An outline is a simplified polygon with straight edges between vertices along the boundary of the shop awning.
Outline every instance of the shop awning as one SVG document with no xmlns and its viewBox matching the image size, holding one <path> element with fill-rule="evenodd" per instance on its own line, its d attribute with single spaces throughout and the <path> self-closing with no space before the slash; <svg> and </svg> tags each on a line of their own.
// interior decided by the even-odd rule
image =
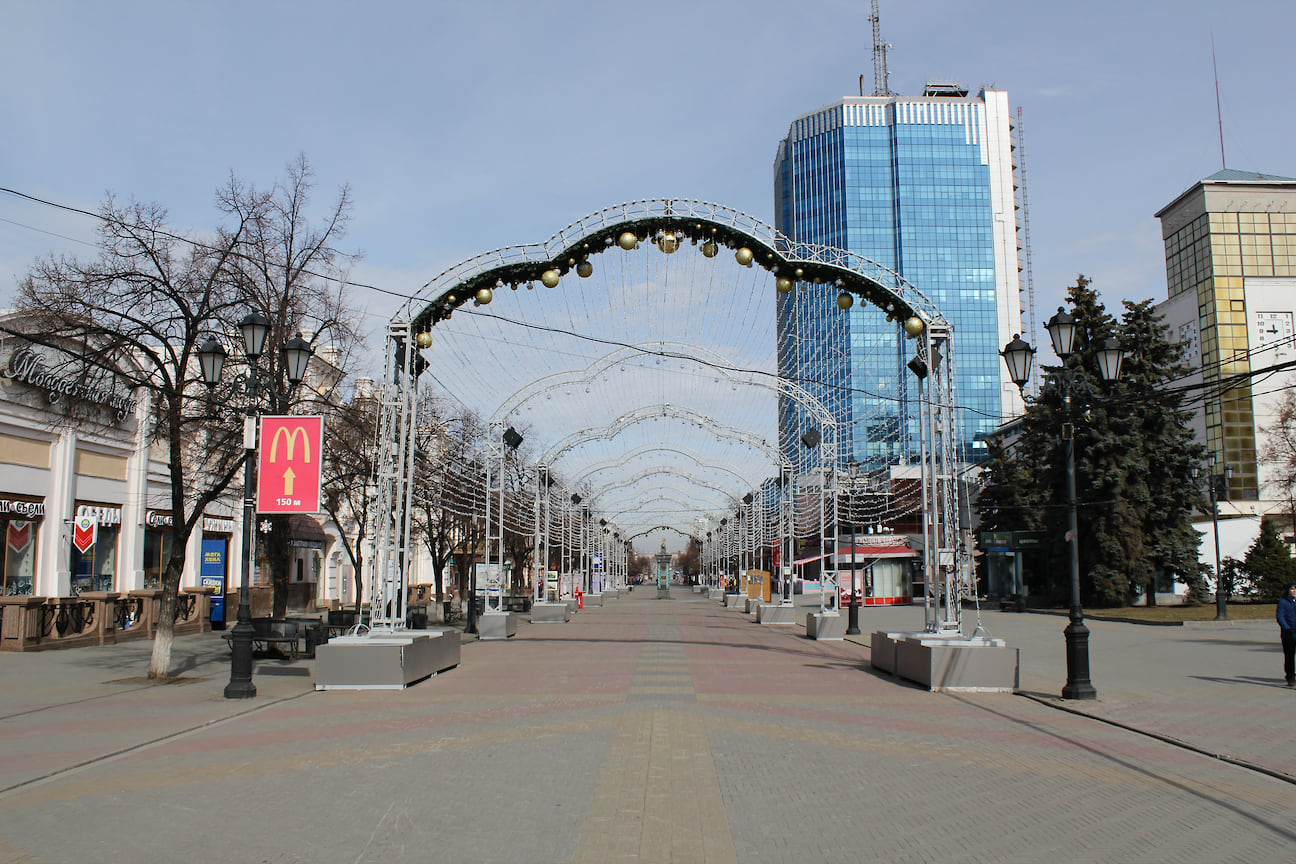
<svg viewBox="0 0 1296 864">
<path fill-rule="evenodd" d="M 837 557 L 838 561 L 845 560 L 849 561 L 869 559 L 892 558 L 905 558 L 920 557 L 920 553 L 907 545 L 890 544 L 878 546 L 868 546 L 842 547 L 838 550 Z M 792 563 L 799 565 L 820 560 L 825 556 L 818 554 L 796 560 Z"/>
<path fill-rule="evenodd" d="M 303 548 L 323 549 L 327 542 L 327 535 L 315 519 L 306 515 L 294 514 L 289 517 L 289 535 L 291 539 L 292 545 Z"/>
</svg>

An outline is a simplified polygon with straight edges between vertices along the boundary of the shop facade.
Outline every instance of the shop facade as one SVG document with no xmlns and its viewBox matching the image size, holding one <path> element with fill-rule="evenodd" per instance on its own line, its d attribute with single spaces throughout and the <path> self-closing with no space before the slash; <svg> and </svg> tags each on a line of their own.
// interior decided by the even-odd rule
<svg viewBox="0 0 1296 864">
<path fill-rule="evenodd" d="M 146 618 L 146 603 L 160 592 L 164 571 L 171 552 L 174 522 L 166 447 L 150 443 L 153 412 L 146 390 L 123 387 L 126 376 L 103 375 L 90 379 L 74 354 L 7 335 L 0 339 L 0 528 L 5 540 L 0 558 L 1 597 L 22 606 L 21 598 L 44 598 L 45 603 L 91 618 L 89 597 L 116 595 L 121 625 Z M 210 506 L 190 536 L 181 580 L 182 604 L 188 611 L 194 604 L 185 598 L 200 595 L 207 619 L 219 625 L 233 618 L 243 567 L 241 490 L 237 484 Z M 337 570 L 328 573 L 340 547 L 332 523 L 309 516 L 295 517 L 290 568 L 291 612 L 308 612 L 337 603 L 346 587 Z M 250 586 L 268 592 L 268 570 L 257 560 Z M 53 630 L 58 613 L 46 611 L 35 628 Z M 5 616 L 0 616 L 0 649 L 4 646 Z"/>
</svg>

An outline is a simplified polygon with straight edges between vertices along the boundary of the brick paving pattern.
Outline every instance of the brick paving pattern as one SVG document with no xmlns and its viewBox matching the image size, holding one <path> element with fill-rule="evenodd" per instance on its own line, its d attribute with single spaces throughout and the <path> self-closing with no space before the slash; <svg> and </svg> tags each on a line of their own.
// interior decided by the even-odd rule
<svg viewBox="0 0 1296 864">
<path fill-rule="evenodd" d="M 998 862 L 1288 862 L 1296 860 L 1296 764 L 1290 754 L 1296 693 L 1282 688 L 1276 638 L 1263 623 L 1169 629 L 1090 621 L 1096 702 L 1061 703 L 1063 618 L 985 612 L 980 623 L 1022 650 L 1022 694 L 932 694 L 868 669 L 868 637 L 820 643 L 676 588 L 670 601 L 640 591 L 579 613 L 567 624 L 523 624 L 513 640 L 464 643 L 461 666 L 404 691 L 312 691 L 311 661 L 257 663 L 255 701 L 227 702 L 228 654 L 215 633 L 177 641 L 177 665 L 187 682 L 155 687 L 139 680 L 148 662 L 145 644 L 0 657 L 0 855 L 0 863 L 221 860 L 233 862 Z M 862 609 L 862 630 L 921 629 L 921 609 Z"/>
</svg>

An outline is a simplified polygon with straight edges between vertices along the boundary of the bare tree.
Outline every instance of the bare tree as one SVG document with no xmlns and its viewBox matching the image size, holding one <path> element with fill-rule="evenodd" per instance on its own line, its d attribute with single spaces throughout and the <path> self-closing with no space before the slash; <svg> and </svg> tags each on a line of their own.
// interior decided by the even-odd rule
<svg viewBox="0 0 1296 864">
<path fill-rule="evenodd" d="M 413 516 L 416 528 L 431 559 L 438 605 L 445 602 L 445 577 L 448 566 L 457 553 L 461 559 L 473 557 L 484 507 L 482 452 L 485 430 L 480 418 L 471 411 L 454 412 L 433 397 L 424 397 L 418 411 L 420 423 L 416 436 L 416 477 L 413 495 Z M 460 585 L 460 597 L 464 595 L 465 585 Z"/>
<path fill-rule="evenodd" d="M 35 263 L 20 285 L 18 301 L 24 338 L 53 346 L 79 345 L 85 364 L 102 369 L 139 371 L 129 382 L 150 406 L 151 438 L 165 445 L 169 466 L 173 541 L 162 579 L 158 626 L 148 676 L 168 678 L 178 591 L 188 543 L 206 508 L 222 494 L 242 465 L 236 419 L 220 411 L 199 380 L 195 352 L 202 337 L 222 327 L 237 297 L 229 268 L 246 236 L 247 221 L 239 220 L 211 241 L 198 244 L 169 230 L 164 209 L 134 202 L 120 207 L 111 197 L 100 210 L 99 257 L 88 263 L 53 257 Z M 69 423 L 87 422 L 74 402 L 66 402 Z"/>
<path fill-rule="evenodd" d="M 354 258 L 334 246 L 344 233 L 350 209 L 349 188 L 343 187 L 319 224 L 311 220 L 309 210 L 314 174 L 303 154 L 287 165 L 287 178 L 264 193 L 233 178 L 217 197 L 222 210 L 244 226 L 237 256 L 230 258 L 230 268 L 239 299 L 271 320 L 268 346 L 278 346 L 299 333 L 317 350 L 328 347 L 332 366 L 343 369 L 363 340 L 356 325 L 359 315 L 350 305 L 341 274 Z M 331 388 L 295 390 L 287 386 L 286 370 L 271 351 L 270 371 L 274 384 L 263 392 L 257 409 L 266 414 L 327 413 L 333 400 Z M 288 516 L 270 517 L 271 530 L 263 536 L 265 556 L 270 566 L 274 617 L 283 617 L 287 610 L 291 540 Z"/>
<path fill-rule="evenodd" d="M 1272 471 L 1270 484 L 1289 501 L 1289 515 L 1294 532 L 1296 529 L 1296 391 L 1288 389 L 1283 392 L 1273 424 L 1260 428 L 1265 441 L 1260 453 L 1260 458 Z"/>
<path fill-rule="evenodd" d="M 344 259 L 331 245 L 342 230 L 349 205 L 345 188 L 323 229 L 310 229 L 305 213 L 311 174 L 304 156 L 290 164 L 288 181 L 264 195 L 232 178 L 217 198 L 227 222 L 210 237 L 184 237 L 168 226 L 166 211 L 158 205 L 133 202 L 121 207 L 111 196 L 100 209 L 99 256 L 91 262 L 56 256 L 36 262 L 19 286 L 20 334 L 31 341 L 64 349 L 76 344 L 82 366 L 125 377 L 152 408 L 150 436 L 167 451 L 173 540 L 162 578 L 158 626 L 148 673 L 151 678 L 169 678 L 176 602 L 188 544 L 207 507 L 223 494 L 242 467 L 241 423 L 230 409 L 229 383 L 212 393 L 200 381 L 196 351 L 206 336 L 233 332 L 233 323 L 254 307 L 273 321 L 272 347 L 309 323 L 314 344 L 326 337 L 346 347 L 357 340 L 339 287 L 331 293 L 323 277 Z M 285 373 L 271 351 L 271 373 L 282 385 Z M 87 423 L 87 414 L 68 414 L 68 423 Z M 289 406 L 281 399 L 265 407 L 281 411 Z M 67 402 L 69 412 L 77 410 L 77 403 Z"/>
<path fill-rule="evenodd" d="M 325 449 L 322 482 L 323 489 L 322 506 L 339 529 L 341 544 L 352 566 L 357 612 L 360 607 L 363 591 L 364 545 L 375 495 L 372 485 L 376 466 L 377 401 L 371 397 L 358 394 L 351 402 L 333 406 L 325 419 L 329 427 L 328 445 Z"/>
</svg>

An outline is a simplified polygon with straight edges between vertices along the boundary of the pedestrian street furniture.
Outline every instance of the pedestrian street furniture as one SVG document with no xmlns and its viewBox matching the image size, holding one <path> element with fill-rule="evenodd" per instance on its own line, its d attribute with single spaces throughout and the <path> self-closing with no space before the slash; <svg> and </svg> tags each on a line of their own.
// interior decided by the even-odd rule
<svg viewBox="0 0 1296 864">
<path fill-rule="evenodd" d="M 293 659 L 297 659 L 299 654 L 298 643 L 301 633 L 300 623 L 296 621 L 277 620 L 268 618 L 256 618 L 251 621 L 253 629 L 252 641 L 254 650 L 263 654 L 286 645 L 289 656 Z M 235 635 L 231 630 L 222 634 L 222 638 L 233 648 L 232 640 Z"/>
</svg>

